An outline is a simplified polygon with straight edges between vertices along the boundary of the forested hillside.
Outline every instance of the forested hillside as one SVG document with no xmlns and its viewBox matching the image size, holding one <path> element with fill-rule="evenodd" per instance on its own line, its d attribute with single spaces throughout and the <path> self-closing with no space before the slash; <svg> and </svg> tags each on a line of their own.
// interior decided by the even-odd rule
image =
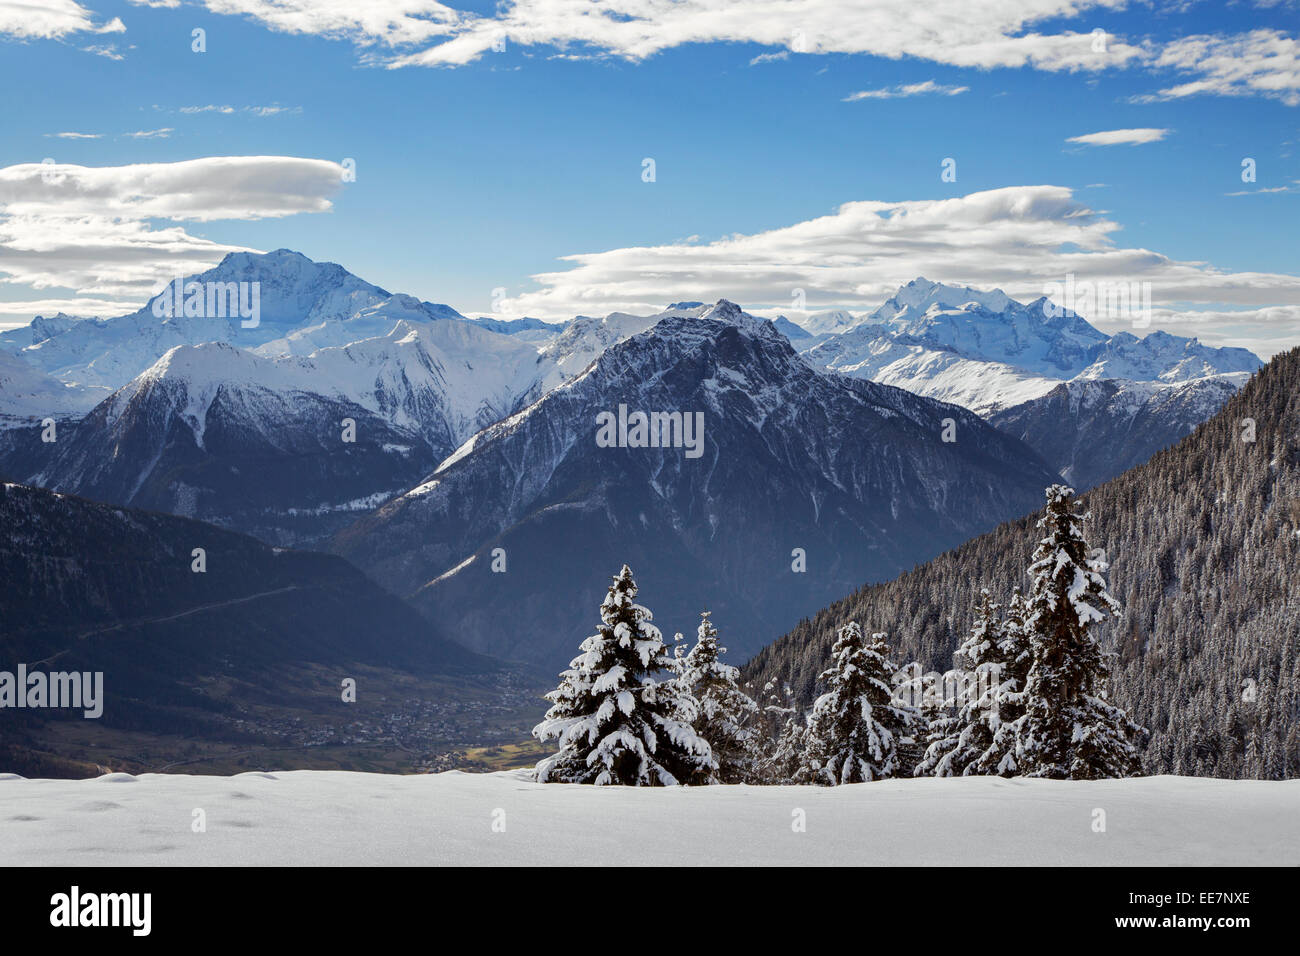
<svg viewBox="0 0 1300 956">
<path fill-rule="evenodd" d="M 1107 626 L 1106 643 L 1118 652 L 1112 697 L 1151 731 L 1144 754 L 1145 772 L 1277 778 L 1300 775 L 1300 589 L 1295 580 L 1300 571 L 1300 348 L 1276 356 L 1214 417 L 1177 445 L 1083 496 L 1091 517 L 1084 527 L 1093 546 L 1104 548 L 1111 563 L 1111 590 L 1124 606 L 1121 617 Z M 863 588 L 819 613 L 758 654 L 746 668 L 745 677 L 760 684 L 773 678 L 788 683 L 802 704 L 811 702 L 817 674 L 824 668 L 838 627 L 850 620 L 888 634 L 898 664 L 917 658 L 928 669 L 945 670 L 971 623 L 980 587 L 1005 600 L 1014 586 L 1027 586 L 1025 571 L 1036 540 L 1032 515 L 1006 524 L 890 582 Z"/>
</svg>

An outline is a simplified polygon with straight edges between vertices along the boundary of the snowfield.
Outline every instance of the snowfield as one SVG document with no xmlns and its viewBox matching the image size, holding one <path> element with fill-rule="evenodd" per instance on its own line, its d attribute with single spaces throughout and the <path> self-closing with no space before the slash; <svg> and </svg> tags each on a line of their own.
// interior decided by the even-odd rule
<svg viewBox="0 0 1300 956">
<path fill-rule="evenodd" d="M 895 780 L 837 787 L 600 788 L 532 783 L 526 771 L 401 776 L 345 772 L 295 771 L 221 776 L 112 774 L 89 780 L 30 780 L 0 773 L 0 865 L 713 865 L 936 865 L 957 864 L 1102 865 L 1300 865 L 1300 780 L 1277 782 L 1162 777 L 1086 782 L 978 778 Z M 196 808 L 206 815 L 206 832 L 193 831 Z M 1093 832 L 1098 809 L 1105 812 L 1105 832 Z M 800 810 L 806 818 L 806 832 L 794 832 Z"/>
</svg>

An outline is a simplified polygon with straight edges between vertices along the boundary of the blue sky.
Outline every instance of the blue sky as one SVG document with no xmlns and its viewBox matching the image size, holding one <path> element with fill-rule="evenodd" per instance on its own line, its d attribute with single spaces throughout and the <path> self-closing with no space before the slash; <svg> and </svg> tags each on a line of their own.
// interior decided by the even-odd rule
<svg viewBox="0 0 1300 956">
<path fill-rule="evenodd" d="M 922 270 L 932 279 L 1000 286 L 1025 296 L 1077 265 L 1079 274 L 1151 282 L 1163 326 L 1217 344 L 1249 344 L 1264 355 L 1300 340 L 1300 76 L 1296 3 L 1079 4 L 1075 17 L 1064 0 L 1027 0 L 1023 8 L 1047 14 L 1025 23 L 941 1 L 929 22 L 902 3 L 885 20 L 855 20 L 856 4 L 688 0 L 687 8 L 613 1 L 595 21 L 565 0 L 440 5 L 422 0 L 375 0 L 359 21 L 307 0 L 164 0 L 173 6 L 51 0 L 48 22 L 21 15 L 0 0 L 0 82 L 21 94 L 5 98 L 0 162 L 0 325 L 27 321 L 36 310 L 110 314 L 137 306 L 176 263 L 211 264 L 228 248 L 294 248 L 384 286 L 473 312 L 559 317 L 693 298 L 730 297 L 759 312 L 790 311 L 798 288 L 811 308 L 866 309 Z M 869 212 L 883 223 L 873 241 L 855 248 L 861 223 L 835 210 L 860 202 L 895 204 Z M 1156 141 L 1101 146 L 1066 142 L 1072 137 L 1116 130 L 1159 130 Z M 216 157 L 279 157 L 356 164 L 356 181 L 345 183 L 323 163 L 217 163 Z M 229 214 L 210 220 L 185 199 L 208 190 L 230 197 Z M 31 176 L 48 157 L 65 176 L 46 191 Z M 207 159 L 196 187 L 171 164 Z M 964 227 L 911 229 L 910 219 L 943 221 L 952 214 Z M 941 181 L 942 159 L 956 159 L 956 182 Z M 192 29 L 206 30 L 206 52 L 192 52 Z M 1255 160 L 1256 182 L 1241 181 L 1245 157 Z M 158 164 L 160 176 L 113 171 Z M 1105 30 L 1107 53 L 1092 50 L 1095 29 Z M 655 160 L 655 181 L 642 181 L 643 159 Z M 79 167 L 103 170 L 86 190 Z"/>
</svg>

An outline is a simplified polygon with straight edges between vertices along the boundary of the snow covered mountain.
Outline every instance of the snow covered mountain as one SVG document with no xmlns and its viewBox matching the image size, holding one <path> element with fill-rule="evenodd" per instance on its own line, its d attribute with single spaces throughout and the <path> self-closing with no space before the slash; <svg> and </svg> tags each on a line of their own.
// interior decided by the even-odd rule
<svg viewBox="0 0 1300 956">
<path fill-rule="evenodd" d="M 1032 447 L 1077 490 L 1084 491 L 1150 459 L 1158 451 L 1176 443 L 1214 415 L 1250 376 L 1241 372 L 1171 384 L 1110 379 L 1079 379 L 1058 385 L 1047 395 L 991 415 L 988 422 Z"/>
<path fill-rule="evenodd" d="M 847 330 L 855 324 L 857 320 L 848 311 L 838 310 L 828 311 L 810 314 L 804 317 L 796 324 L 813 336 L 821 336 L 838 334 Z"/>
<path fill-rule="evenodd" d="M 0 396 L 4 397 L 0 405 L 0 430 L 28 423 L 28 419 L 61 418 L 82 414 L 95 404 L 105 394 L 69 386 L 18 357 L 5 351 L 0 351 Z"/>
<path fill-rule="evenodd" d="M 300 328 L 319 327 L 324 331 L 362 315 L 361 327 L 348 341 L 387 331 L 374 332 L 376 322 L 365 320 L 365 310 L 392 298 L 386 291 L 363 281 L 334 263 L 315 263 L 299 253 L 281 249 L 268 254 L 232 253 L 211 270 L 186 278 L 185 284 L 198 283 L 206 290 L 210 284 L 258 283 L 258 325 L 244 328 L 240 316 L 186 315 L 159 316 L 154 303 L 172 295 L 167 289 L 136 312 L 115 318 L 52 322 L 38 317 L 30 327 L 0 333 L 0 349 L 14 352 L 39 369 L 72 384 L 119 388 L 176 346 L 222 341 L 247 349 L 273 342 Z"/>
<path fill-rule="evenodd" d="M 609 575 L 627 561 L 637 573 L 643 598 L 665 630 L 687 629 L 703 607 L 711 609 L 734 656 L 742 657 L 835 591 L 890 576 L 1034 505 L 1055 475 L 1029 450 L 965 410 L 891 388 L 816 370 L 800 359 L 776 328 L 722 301 L 694 316 L 699 307 L 667 313 L 650 328 L 605 348 L 584 372 L 520 412 L 474 435 L 420 484 L 337 536 L 334 547 L 440 621 L 453 622 L 458 640 L 504 657 L 561 665 L 591 627 Z M 635 411 L 679 416 L 681 447 L 636 447 Z M 627 418 L 634 430 L 620 447 L 601 447 L 601 412 Z M 618 338 L 624 322 L 592 322 L 585 335 Z M 683 429 L 702 426 L 695 448 Z M 942 440 L 950 420 L 956 441 Z"/>
<path fill-rule="evenodd" d="M 1119 379 L 1173 383 L 1186 382 L 1211 376 L 1238 373 L 1247 373 L 1231 379 L 1239 386 L 1263 364 L 1253 353 L 1241 348 L 1215 348 L 1202 345 L 1197 339 L 1175 336 L 1159 330 L 1140 338 L 1126 332 L 1116 333 L 1077 377 L 1084 380 Z"/>
<path fill-rule="evenodd" d="M 1194 340 L 1155 331 L 1142 339 L 1125 331 L 1108 337 L 1071 310 L 1050 307 L 1045 297 L 1023 305 L 998 290 L 988 291 L 946 285 L 919 278 L 908 283 L 880 307 L 837 334 L 803 351 L 810 362 L 851 376 L 903 387 L 916 393 L 958 403 L 984 416 L 1047 394 L 1061 382 L 1077 378 L 1180 382 L 1217 374 L 1255 371 L 1263 363 L 1246 349 L 1207 347 Z"/>
<path fill-rule="evenodd" d="M 196 516 L 281 543 L 316 544 L 352 518 L 407 489 L 481 429 L 512 415 L 578 375 L 613 348 L 673 318 L 682 322 L 723 321 L 762 335 L 781 331 L 809 365 L 961 405 L 986 415 L 1041 398 L 1069 379 L 1104 380 L 1119 375 L 1168 384 L 1257 366 L 1254 356 L 1157 333 L 1143 339 L 1124 333 L 1108 338 L 1071 312 L 1050 318 L 1039 301 L 1022 306 L 1003 294 L 914 280 L 862 321 L 842 311 L 813 315 L 807 331 L 783 318 L 764 324 L 731 307 L 678 301 L 656 315 L 582 316 L 560 327 L 533 320 L 466 319 L 452 308 L 381 289 L 336 266 L 279 249 L 269 254 L 232 253 L 213 269 L 187 279 L 182 289 L 255 285 L 259 290 L 258 321 L 247 328 L 241 317 L 188 314 L 164 293 L 135 313 L 111 319 L 42 318 L 0 337 L 0 472 L 15 479 L 127 504 Z M 1152 434 L 1129 438 L 1122 453 L 1096 470 L 1110 475 L 1131 463 L 1132 448 L 1161 447 L 1172 433 L 1158 415 L 1129 417 Z M 60 420 L 57 443 L 42 442 L 38 423 L 49 416 Z M 356 442 L 341 441 L 343 418 L 356 422 Z M 1183 424 L 1195 402 L 1174 417 Z"/>
<path fill-rule="evenodd" d="M 42 319 L 0 337 L 0 470 L 11 478 L 111 501 L 203 518 L 280 543 L 309 543 L 335 531 L 349 516 L 405 489 L 474 432 L 524 406 L 566 375 L 538 354 L 539 344 L 559 332 L 525 320 L 515 336 L 496 330 L 511 323 L 467 320 L 448 307 L 388 293 L 331 264 L 317 263 L 282 249 L 265 255 L 235 254 L 185 283 L 255 284 L 260 290 L 260 321 L 245 329 L 238 315 L 226 318 L 155 314 L 152 305 L 113 320 Z M 61 419 L 57 442 L 40 442 L 38 423 L 47 416 Z M 355 421 L 356 442 L 342 441 L 344 418 Z"/>
<path fill-rule="evenodd" d="M 406 489 L 474 432 L 522 407 L 540 394 L 535 347 L 457 320 L 412 324 L 402 319 L 384 336 L 297 356 L 268 357 L 224 343 L 177 346 L 95 408 L 61 440 L 50 445 L 30 440 L 0 456 L 5 472 L 36 484 L 119 504 L 150 508 L 207 520 L 286 545 L 319 541 L 361 512 Z"/>
<path fill-rule="evenodd" d="M 114 393 L 54 444 L 30 442 L 5 457 L 4 472 L 30 483 L 99 500 L 206 520 L 280 544 L 299 544 L 321 538 L 346 521 L 352 511 L 368 509 L 415 481 L 439 455 L 419 431 L 394 426 L 390 420 L 339 394 L 322 389 L 309 362 L 278 363 L 223 343 L 174 347 L 145 372 Z M 355 442 L 343 441 L 344 419 L 355 421 Z"/>
</svg>

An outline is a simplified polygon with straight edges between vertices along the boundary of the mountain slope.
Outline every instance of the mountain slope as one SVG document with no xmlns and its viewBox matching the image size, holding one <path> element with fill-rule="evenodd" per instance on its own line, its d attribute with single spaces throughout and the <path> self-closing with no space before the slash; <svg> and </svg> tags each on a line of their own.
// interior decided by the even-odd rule
<svg viewBox="0 0 1300 956">
<path fill-rule="evenodd" d="M 177 347 L 101 404 L 52 444 L 29 441 L 4 458 L 4 470 L 30 483 L 107 502 L 162 511 L 211 521 L 278 543 L 299 543 L 323 537 L 350 519 L 349 511 L 368 509 L 415 481 L 446 448 L 433 448 L 420 433 L 391 425 L 387 419 L 343 396 L 316 394 L 315 369 L 307 364 L 277 364 L 226 344 Z M 355 421 L 355 442 L 344 442 L 343 420 Z"/>
<path fill-rule="evenodd" d="M 61 653 L 60 664 L 103 665 L 115 675 L 129 674 L 147 681 L 169 666 L 179 675 L 220 660 L 237 661 L 241 669 L 290 660 L 374 662 L 437 671 L 489 672 L 498 665 L 438 635 L 426 621 L 337 556 L 272 548 L 251 538 L 188 519 L 97 504 L 83 499 L 7 482 L 0 485 L 0 562 L 7 585 L 0 594 L 0 628 L 8 660 L 32 660 Z M 206 550 L 206 572 L 192 571 L 192 550 Z M 226 608 L 208 618 L 194 611 L 203 607 Z"/>
<path fill-rule="evenodd" d="M 1153 733 L 1144 758 L 1147 771 L 1219 776 L 1300 774 L 1300 607 L 1294 579 L 1300 563 L 1300 348 L 1277 356 L 1212 418 L 1175 446 L 1082 496 L 1092 516 L 1085 528 L 1092 545 L 1103 548 L 1111 561 L 1110 587 L 1124 608 L 1121 620 L 1107 624 L 1109 642 L 1120 653 L 1113 693 Z M 945 671 L 969 624 L 980 587 L 1006 598 L 1013 585 L 1027 586 L 1024 572 L 1036 539 L 1030 517 L 1003 525 L 888 583 L 863 587 L 804 622 L 756 656 L 745 669 L 748 679 L 785 681 L 808 702 L 838 626 L 853 618 L 866 629 L 886 632 L 899 660 L 919 659 L 926 667 Z M 1255 421 L 1255 442 L 1246 441 L 1245 418 Z"/>
<path fill-rule="evenodd" d="M 1031 446 L 1077 490 L 1086 490 L 1148 460 L 1154 453 L 1175 443 L 1219 410 L 1247 377 L 1243 372 L 1235 375 L 1196 379 L 1172 385 L 1111 379 L 1093 380 L 1080 379 L 1058 385 L 1047 395 L 989 416 L 988 422 Z"/>
<path fill-rule="evenodd" d="M 586 371 L 523 411 L 473 437 L 421 484 L 339 535 L 335 548 L 413 600 L 473 648 L 552 665 L 565 662 L 590 626 L 610 574 L 626 561 L 636 571 L 645 603 L 658 613 L 661 628 L 687 630 L 706 606 L 725 624 L 727 645 L 738 658 L 848 582 L 888 576 L 1034 504 L 1052 473 L 1025 446 L 991 429 L 971 413 L 893 389 L 816 371 L 799 359 L 784 336 L 726 301 L 698 316 L 670 313 L 651 328 L 604 350 Z M 700 413 L 705 427 L 697 458 L 682 448 L 597 447 L 597 414 L 622 406 L 630 411 Z M 807 573 L 791 570 L 796 547 L 806 553 Z M 505 550 L 507 571 L 492 571 L 495 548 Z M 941 440 L 947 419 L 957 431 L 955 443 Z"/>
<path fill-rule="evenodd" d="M 425 619 L 335 555 L 273 549 L 251 538 L 174 516 L 123 510 L 22 485 L 0 484 L 0 572 L 6 584 L 0 595 L 0 650 L 7 668 L 24 661 L 32 670 L 103 671 L 105 703 L 101 725 L 165 734 L 221 735 L 233 733 L 228 717 L 312 663 L 345 672 L 350 666 L 391 667 L 418 675 L 494 674 L 501 666 L 441 637 Z M 194 549 L 204 549 L 205 572 L 194 572 Z M 65 714 L 33 714 L 36 726 Z M 327 702 L 338 694 L 327 684 L 317 689 Z"/>
<path fill-rule="evenodd" d="M 422 698 L 440 715 L 436 729 L 406 718 L 407 742 L 453 732 L 491 735 L 481 724 L 496 708 L 483 702 L 500 698 L 518 678 L 502 666 L 443 638 L 427 620 L 337 556 L 270 548 L 250 538 L 187 519 L 108 506 L 6 482 L 0 486 L 0 655 L 8 672 L 23 662 L 31 672 L 102 672 L 102 716 L 86 721 L 80 709 L 6 709 L 0 756 L 12 770 L 22 767 L 54 775 L 94 773 L 95 763 L 148 768 L 210 752 L 280 750 L 277 765 L 301 765 L 303 746 L 344 740 L 358 718 L 376 727 L 415 707 L 391 695 L 391 688 L 404 687 L 406 696 Z M 339 682 L 349 676 L 358 682 L 358 705 L 343 703 Z M 204 549 L 205 571 L 194 572 L 195 549 Z"/>
<path fill-rule="evenodd" d="M 23 425 L 50 417 L 57 419 L 83 414 L 106 395 L 104 391 L 71 387 L 36 368 L 19 356 L 0 350 L 0 396 L 4 397 L 0 405 L 0 430 Z"/>
</svg>

